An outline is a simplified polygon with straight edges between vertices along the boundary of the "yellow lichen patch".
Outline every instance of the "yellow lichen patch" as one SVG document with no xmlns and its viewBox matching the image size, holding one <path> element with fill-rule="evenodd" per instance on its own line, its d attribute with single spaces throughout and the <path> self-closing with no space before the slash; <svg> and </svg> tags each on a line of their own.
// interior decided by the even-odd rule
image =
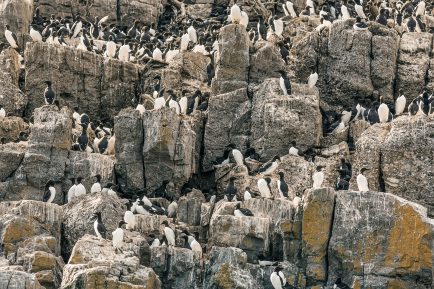
<svg viewBox="0 0 434 289">
<path fill-rule="evenodd" d="M 217 273 L 214 278 L 215 280 L 215 285 L 216 285 L 218 289 L 231 289 L 235 288 L 235 284 L 232 279 L 230 272 L 230 269 L 229 264 L 225 263 L 220 266 L 220 270 Z"/>
<path fill-rule="evenodd" d="M 408 287 L 408 285 L 404 282 L 403 281 L 394 279 L 395 280 L 392 280 L 388 281 L 387 285 L 387 289 L 407 289 Z"/>
<path fill-rule="evenodd" d="M 427 269 L 431 270 L 432 266 L 432 259 L 431 238 L 432 230 L 429 224 L 425 223 L 417 212 L 409 205 L 400 206 L 398 202 L 397 202 L 395 210 L 396 214 L 396 221 L 387 238 L 388 242 L 385 261 L 385 265 L 394 268 L 404 270 L 407 272 L 417 272 L 423 269 Z"/>
</svg>

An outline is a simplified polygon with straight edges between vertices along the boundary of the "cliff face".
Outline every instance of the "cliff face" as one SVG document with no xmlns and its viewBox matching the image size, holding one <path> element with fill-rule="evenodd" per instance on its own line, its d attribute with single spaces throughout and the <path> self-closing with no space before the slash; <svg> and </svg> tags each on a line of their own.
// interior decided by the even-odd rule
<svg viewBox="0 0 434 289">
<path fill-rule="evenodd" d="M 213 289 L 271 289 L 270 276 L 275 267 L 262 265 L 266 261 L 279 262 L 288 283 L 293 288 L 332 288 L 338 277 L 350 287 L 383 289 L 400 288 L 424 289 L 433 287 L 434 201 L 433 189 L 434 125 L 432 117 L 401 115 L 390 122 L 371 125 L 362 119 L 352 123 L 339 133 L 324 135 L 321 110 L 348 108 L 357 100 L 369 98 L 376 89 L 387 102 L 392 102 L 401 88 L 410 101 L 424 85 L 431 89 L 432 35 L 427 33 L 406 33 L 401 37 L 394 31 L 372 23 L 369 30 L 359 33 L 352 29 L 354 20 L 335 23 L 321 32 L 302 33 L 291 29 L 319 21 L 313 16 L 307 23 L 297 24 L 293 19 L 285 33 L 296 33 L 287 66 L 282 59 L 278 47 L 270 42 L 258 42 L 254 48 L 243 25 L 230 24 L 220 29 L 215 76 L 210 87 L 206 84 L 209 58 L 199 53 L 183 52 L 170 63 L 142 65 L 105 58 L 90 52 L 42 43 L 27 43 L 24 53 L 25 65 L 22 72 L 17 52 L 6 48 L 0 55 L 0 102 L 10 114 L 0 123 L 0 183 L 0 288 L 38 288 Z M 149 23 L 155 23 L 164 10 L 165 1 L 62 1 L 40 0 L 38 4 L 43 14 L 67 15 L 71 12 L 117 19 L 128 25 L 139 15 L 149 15 Z M 279 154 L 281 160 L 271 177 L 271 198 L 255 198 L 241 202 L 222 201 L 231 176 L 236 184 L 238 201 L 249 187 L 252 194 L 259 193 L 258 180 L 265 176 L 251 173 L 263 163 L 245 159 L 245 165 L 236 165 L 231 154 L 229 164 L 215 167 L 212 163 L 230 142 L 243 152 L 248 146 L 255 147 L 264 162 Z M 72 151 L 72 108 L 77 106 L 93 119 L 112 124 L 116 140 L 114 155 Z M 177 93 L 211 92 L 208 110 L 180 116 L 171 108 L 138 112 L 131 101 L 152 93 L 154 76 L 160 76 L 162 86 Z M 134 196 L 144 194 L 166 210 L 173 197 L 179 203 L 176 218 L 159 215 L 135 215 L 135 230 L 124 230 L 124 241 L 120 248 L 113 248 L 112 235 Z M 72 184 L 70 178 L 82 176 L 88 193 L 97 173 L 104 184 L 117 183 L 118 197 L 104 193 L 88 194 L 67 203 L 67 193 Z M 32 2 L 3 1 L 0 12 L 12 19 L 23 4 L 23 25 L 31 20 Z M 349 191 L 334 191 L 342 157 L 352 164 L 352 175 Z M 169 221 L 176 234 L 174 246 L 150 247 L 149 234 L 161 239 L 164 234 L 163 221 Z M 46 79 L 52 80 L 61 107 L 44 105 L 43 93 Z M 108 238 L 101 240 L 94 235 L 93 212 L 101 212 Z M 186 248 L 181 234 L 187 229 L 203 247 L 203 255 Z M 57 193 L 52 205 L 41 202 L 47 180 L 54 180 Z M 284 96 L 279 84 L 281 69 L 287 70 L 292 82 L 292 95 Z M 198 1 L 185 8 L 205 16 L 216 2 Z M 358 192 L 356 177 L 361 168 L 367 168 L 368 192 Z M 323 166 L 324 180 L 322 188 L 313 189 L 312 176 L 318 165 Z M 282 199 L 277 186 L 278 172 L 284 172 L 289 196 Z M 253 212 L 254 217 L 234 217 L 234 210 L 237 203 Z M 313 69 L 320 75 L 317 85 L 311 88 L 306 83 Z M 164 181 L 168 181 L 164 198 L 151 195 Z M 301 155 L 287 154 L 294 140 Z M 22 132 L 30 134 L 28 141 L 19 139 Z M 210 202 L 210 195 L 216 195 L 220 201 Z M 350 136 L 356 148 L 350 148 Z M 313 149 L 316 158 L 308 158 Z"/>
</svg>

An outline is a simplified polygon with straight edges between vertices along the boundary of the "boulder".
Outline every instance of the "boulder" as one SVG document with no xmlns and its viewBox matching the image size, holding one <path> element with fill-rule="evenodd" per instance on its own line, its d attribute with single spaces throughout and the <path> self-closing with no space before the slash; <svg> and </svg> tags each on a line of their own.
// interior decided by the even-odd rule
<svg viewBox="0 0 434 289">
<path fill-rule="evenodd" d="M 13 79 L 12 79 L 10 74 L 6 73 L 0 73 L 0 83 L 2 84 L 0 88 L 0 105 L 2 105 L 5 110 L 7 116 L 21 116 L 27 104 L 27 96 L 23 94 L 23 93 L 16 85 L 12 83 Z"/>
<path fill-rule="evenodd" d="M 62 246 L 62 256 L 68 259 L 75 244 L 80 238 L 86 234 L 90 234 L 95 235 L 92 218 L 93 213 L 101 211 L 102 219 L 107 230 L 107 238 L 111 239 L 111 234 L 118 226 L 119 221 L 123 219 L 124 213 L 126 210 L 125 201 L 115 196 L 104 195 L 100 194 L 95 195 L 86 194 L 85 196 L 75 199 L 70 203 L 63 206 L 63 223 Z"/>
<path fill-rule="evenodd" d="M 142 265 L 139 257 L 134 250 L 135 244 L 127 243 L 124 242 L 121 246 L 121 250 L 115 250 L 109 240 L 100 240 L 96 237 L 88 235 L 84 235 L 75 245 L 68 263 L 65 267 L 61 288 L 100 288 L 98 287 L 115 288 L 140 289 L 153 288 L 157 289 L 161 288 L 161 283 L 158 277 L 153 270 Z"/>
<path fill-rule="evenodd" d="M 229 24 L 220 29 L 218 44 L 218 53 L 215 62 L 215 77 L 212 84 L 212 90 L 215 95 L 223 94 L 246 87 L 248 79 L 249 57 L 249 51 L 250 39 L 245 27 L 239 24 Z"/>
<path fill-rule="evenodd" d="M 202 204 L 206 202 L 205 197 L 200 191 L 194 189 L 192 192 L 188 193 L 185 197 L 181 197 L 178 201 L 177 220 L 185 223 L 189 225 L 201 225 L 201 216 Z"/>
<path fill-rule="evenodd" d="M 143 156 L 142 150 L 143 142 L 143 122 L 139 111 L 132 109 L 123 109 L 115 118 L 114 132 L 116 137 L 115 147 L 116 165 L 115 167 L 117 179 L 121 190 L 125 193 L 131 194 L 145 187 Z"/>
<path fill-rule="evenodd" d="M 0 268 L 0 288 L 21 289 L 42 289 L 46 288 L 41 285 L 35 277 L 34 274 L 32 274 L 12 269 L 4 269 Z"/>
<path fill-rule="evenodd" d="M 22 118 L 16 117 L 6 117 L 1 119 L 0 120 L 0 133 L 2 140 L 3 138 L 5 142 L 13 142 L 19 139 L 19 136 L 21 132 L 25 132 L 25 133 L 29 134 L 29 125 L 25 122 L 24 122 Z"/>
<path fill-rule="evenodd" d="M 283 60 L 278 47 L 268 42 L 264 46 L 257 50 L 256 53 L 251 56 L 251 66 L 249 72 L 249 83 L 255 82 L 259 83 L 268 78 L 280 78 L 279 70 L 285 70 L 285 63 Z"/>
<path fill-rule="evenodd" d="M 68 151 L 71 146 L 71 131 L 72 119 L 70 110 L 64 106 L 59 112 L 57 107 L 48 105 L 35 109 L 34 115 L 34 123 L 28 144 L 27 150 L 22 165 L 22 172 L 26 179 L 29 185 L 42 189 L 47 181 L 51 179 L 56 182 L 63 180 L 64 177 L 65 167 L 68 157 Z"/>
<path fill-rule="evenodd" d="M 328 250 L 328 284 L 331 285 L 339 277 L 350 287 L 360 284 L 364 284 L 365 288 L 391 288 L 400 284 L 407 284 L 407 286 L 394 288 L 430 288 L 433 282 L 432 263 L 433 249 L 432 245 L 434 221 L 428 218 L 426 208 L 388 193 L 366 192 L 337 192 L 332 233 Z"/>
<path fill-rule="evenodd" d="M 251 129 L 251 144 L 256 150 L 261 152 L 261 157 L 265 160 L 271 159 L 275 155 L 283 155 L 288 153 L 288 149 L 291 147 L 291 141 L 296 141 L 298 148 L 302 150 L 318 145 L 322 132 L 321 115 L 319 109 L 319 104 L 318 91 L 315 89 L 311 89 L 306 85 L 292 84 L 292 96 L 283 96 L 277 79 L 267 79 L 259 86 L 254 90 L 252 106 Z"/>
<path fill-rule="evenodd" d="M 198 151 L 196 153 L 197 144 L 196 142 L 201 140 L 197 137 L 192 123 L 197 118 L 184 118 L 177 115 L 174 109 L 167 108 L 163 108 L 157 111 L 146 111 L 143 116 L 144 140 L 143 146 L 144 166 L 147 190 L 151 192 L 160 186 L 164 180 L 169 180 L 173 182 L 176 188 L 180 188 L 183 184 L 187 182 L 193 174 L 198 172 L 196 167 Z"/>
<path fill-rule="evenodd" d="M 430 56 L 432 49 L 433 36 L 429 33 L 404 33 L 399 46 L 399 52 L 397 64 L 397 90 L 402 88 L 404 95 L 407 95 L 408 102 L 421 93 L 423 88 L 427 84 L 425 79 L 429 69 L 430 63 Z"/>
<path fill-rule="evenodd" d="M 20 72 L 21 68 L 20 57 L 19 53 L 15 50 L 10 48 L 6 49 L 4 49 L 0 54 L 0 66 L 2 69 L 3 74 L 4 74 L 10 78 L 10 83 L 14 85 L 15 87 L 19 87 L 19 80 Z M 5 34 L 2 34 L 2 38 L 3 36 Z"/>
<path fill-rule="evenodd" d="M 124 25 L 129 26 L 133 24 L 135 20 L 140 19 L 144 23 L 148 25 L 157 25 L 160 15 L 163 13 L 167 0 L 137 0 L 133 1 L 125 0 L 118 0 L 114 2 L 117 8 L 116 12 L 120 17 L 119 21 Z M 94 1 L 97 2 L 101 2 L 100 6 L 104 6 L 105 0 Z M 147 17 L 143 17 L 144 14 Z"/>
<path fill-rule="evenodd" d="M 209 101 L 208 118 L 205 129 L 204 144 L 204 152 L 203 167 L 204 171 L 209 171 L 213 168 L 212 163 L 216 157 L 223 155 L 224 148 L 231 142 L 240 147 L 244 147 L 250 130 L 251 105 L 248 97 L 246 88 L 242 88 L 228 93 L 212 96 Z M 223 130 L 226 133 L 222 134 Z"/>
<path fill-rule="evenodd" d="M 321 189 L 313 189 L 306 192 L 303 198 L 302 241 L 303 239 L 303 258 L 306 263 L 306 274 L 308 285 L 320 285 L 327 281 L 327 252 L 329 240 L 331 234 L 333 218 L 335 194 L 334 190 L 330 188 L 323 188 Z M 316 283 L 321 282 L 320 284 Z"/>
<path fill-rule="evenodd" d="M 3 162 L 0 162 L 0 182 L 6 181 L 6 179 L 10 178 L 13 174 L 18 168 L 22 161 L 25 153 L 26 147 L 16 143 L 8 143 L 10 144 L 0 145 L 0 158 Z"/>
<path fill-rule="evenodd" d="M 29 99 L 25 114 L 29 116 L 38 107 L 42 105 L 44 100 L 41 96 L 46 86 L 44 81 L 49 80 L 53 83 L 53 89 L 56 93 L 56 97 L 61 106 L 78 107 L 81 113 L 87 113 L 93 120 L 99 119 L 105 122 L 112 122 L 114 117 L 121 109 L 129 106 L 136 93 L 140 83 L 140 78 L 139 74 L 140 66 L 129 62 L 124 62 L 114 59 L 106 59 L 102 56 L 94 53 L 80 50 L 70 47 L 57 46 L 44 43 L 28 43 L 25 54 L 26 62 L 26 78 L 25 91 Z M 41 55 L 50 55 L 50 58 L 38 57 Z"/>
<path fill-rule="evenodd" d="M 197 19 L 206 19 L 210 16 L 213 6 L 213 2 L 211 1 L 206 1 L 206 0 L 203 2 L 212 2 L 210 3 L 198 3 L 191 5 L 186 5 L 186 13 L 191 17 Z"/>
</svg>

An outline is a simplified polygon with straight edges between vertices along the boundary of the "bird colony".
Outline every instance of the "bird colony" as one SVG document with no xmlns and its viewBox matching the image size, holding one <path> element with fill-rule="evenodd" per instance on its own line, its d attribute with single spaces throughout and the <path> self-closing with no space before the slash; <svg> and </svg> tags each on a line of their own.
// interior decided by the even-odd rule
<svg viewBox="0 0 434 289">
<path fill-rule="evenodd" d="M 0 30 L 0 288 L 29 289 L 102 289 L 247 289 L 320 288 L 421 289 L 434 287 L 434 165 L 434 82 L 433 57 L 434 5 L 423 0 L 405 1 L 367 0 L 219 1 L 215 0 L 63 1 L 2 0 L 0 10 L 3 26 Z"/>
</svg>

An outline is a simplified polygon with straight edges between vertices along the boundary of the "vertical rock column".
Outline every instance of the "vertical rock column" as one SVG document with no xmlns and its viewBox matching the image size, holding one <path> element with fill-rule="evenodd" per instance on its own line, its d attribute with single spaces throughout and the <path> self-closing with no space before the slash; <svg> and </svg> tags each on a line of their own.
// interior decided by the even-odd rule
<svg viewBox="0 0 434 289">
<path fill-rule="evenodd" d="M 139 111 L 132 109 L 123 109 L 115 118 L 114 130 L 116 139 L 115 146 L 115 154 L 117 162 L 115 167 L 118 183 L 121 189 L 125 193 L 131 193 L 144 188 L 144 171 L 142 150 L 143 142 L 143 131 L 142 118 Z"/>
<path fill-rule="evenodd" d="M 212 169 L 211 162 L 220 154 L 222 154 L 224 147 L 231 142 L 241 146 L 245 143 L 250 130 L 250 109 L 251 105 L 247 93 L 249 58 L 249 39 L 248 34 L 242 25 L 227 25 L 221 29 L 219 40 L 218 54 L 215 61 L 216 69 L 216 73 L 212 85 L 213 95 L 209 101 L 209 107 L 208 120 L 205 130 L 205 153 L 203 167 L 206 172 Z"/>
</svg>

